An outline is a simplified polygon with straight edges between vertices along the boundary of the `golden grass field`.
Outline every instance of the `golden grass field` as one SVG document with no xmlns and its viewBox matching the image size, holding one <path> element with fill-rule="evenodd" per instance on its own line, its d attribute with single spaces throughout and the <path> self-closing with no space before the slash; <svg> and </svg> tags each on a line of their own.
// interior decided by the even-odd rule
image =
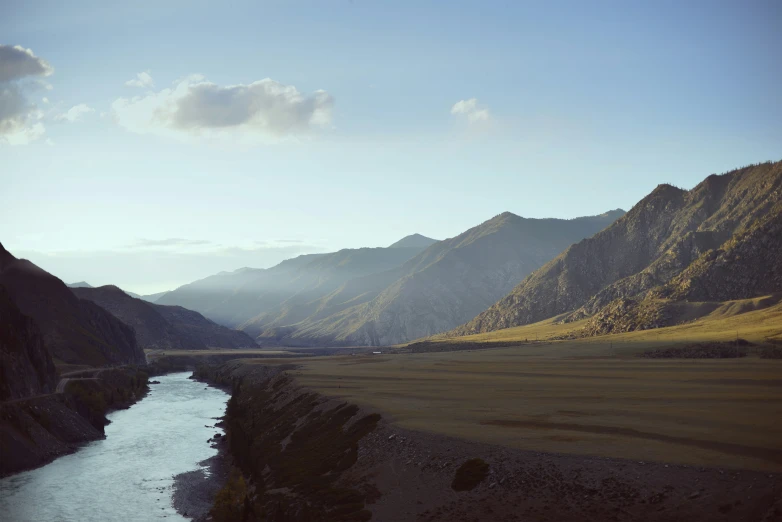
<svg viewBox="0 0 782 522">
<path fill-rule="evenodd" d="M 606 456 L 707 466 L 782 471 L 782 361 L 757 358 L 694 360 L 642 359 L 635 356 L 638 352 L 680 343 L 709 340 L 731 340 L 738 336 L 756 342 L 782 337 L 782 305 L 775 304 L 733 316 L 723 308 L 691 324 L 656 330 L 576 340 L 522 343 L 511 347 L 437 353 L 345 356 L 298 359 L 295 374 L 301 383 L 327 395 L 338 396 L 377 411 L 403 427 L 529 450 Z M 548 321 L 461 340 L 503 342 L 556 336 L 578 327 L 577 323 L 562 326 Z M 273 360 L 263 359 L 252 364 L 274 364 Z"/>
</svg>

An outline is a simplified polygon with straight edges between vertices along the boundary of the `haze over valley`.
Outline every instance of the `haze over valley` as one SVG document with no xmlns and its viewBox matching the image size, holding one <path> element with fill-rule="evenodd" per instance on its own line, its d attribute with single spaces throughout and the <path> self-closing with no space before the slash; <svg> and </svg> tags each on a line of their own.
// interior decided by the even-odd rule
<svg viewBox="0 0 782 522">
<path fill-rule="evenodd" d="M 0 1 L 0 519 L 18 522 L 149 521 L 242 522 L 782 522 L 782 98 L 782 4 L 765 0 L 673 3 L 382 2 L 309 0 L 237 2 L 18 2 Z"/>
</svg>

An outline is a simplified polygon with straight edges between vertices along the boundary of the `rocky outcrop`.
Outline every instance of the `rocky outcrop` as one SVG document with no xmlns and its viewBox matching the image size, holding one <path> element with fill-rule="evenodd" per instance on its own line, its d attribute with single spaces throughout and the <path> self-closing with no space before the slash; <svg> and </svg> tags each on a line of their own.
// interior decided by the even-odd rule
<svg viewBox="0 0 782 522">
<path fill-rule="evenodd" d="M 709 273 L 714 273 L 720 265 L 707 261 L 725 242 L 754 232 L 758 237 L 773 234 L 772 228 L 760 230 L 757 224 L 779 213 L 779 203 L 782 199 L 782 161 L 751 166 L 718 176 L 713 174 L 689 192 L 669 185 L 661 185 L 623 217 L 605 230 L 571 247 L 528 277 L 508 295 L 466 324 L 452 331 L 450 335 L 466 335 L 528 324 L 573 311 L 572 320 L 590 316 L 618 299 L 638 299 L 648 292 L 667 283 L 688 270 L 705 263 L 711 266 Z M 761 290 L 760 285 L 749 291 L 720 291 L 723 298 L 736 299 Z M 757 266 L 744 262 L 756 274 L 739 276 L 762 278 Z M 760 247 L 757 238 L 749 249 Z M 667 295 L 671 292 L 663 292 L 656 295 Z M 712 288 L 721 286 L 712 282 Z"/>
<path fill-rule="evenodd" d="M 694 319 L 692 309 L 698 307 L 702 315 L 721 302 L 782 293 L 782 226 L 782 202 L 779 202 L 762 218 L 747 230 L 737 234 L 718 248 L 706 251 L 677 275 L 667 282 L 633 298 L 619 298 L 598 309 L 584 328 L 584 334 L 593 335 L 659 328 L 688 322 Z"/>
<path fill-rule="evenodd" d="M 43 337 L 38 327 L 32 319 L 22 314 L 11 300 L 4 286 L 0 284 L 0 401 L 23 398 L 53 392 L 57 381 L 54 365 L 50 354 L 43 341 Z"/>
<path fill-rule="evenodd" d="M 365 509 L 366 493 L 338 484 L 339 480 L 356 462 L 359 441 L 374 430 L 380 418 L 379 414 L 366 414 L 356 406 L 328 399 L 296 386 L 290 377 L 277 368 L 228 363 L 219 369 L 203 368 L 194 375 L 221 385 L 233 385 L 233 394 L 228 404 L 224 421 L 230 453 L 245 476 L 250 477 L 255 487 L 252 500 L 244 496 L 237 498 L 218 494 L 213 513 L 216 520 L 241 520 L 334 521 L 368 521 L 372 514 Z"/>
<path fill-rule="evenodd" d="M 82 299 L 92 301 L 134 329 L 139 345 L 144 349 L 191 349 L 222 348 L 253 348 L 258 346 L 247 334 L 221 326 L 207 319 L 200 314 L 177 306 L 164 306 L 150 303 L 138 298 L 134 298 L 115 286 L 105 286 L 97 288 L 72 288 L 73 293 Z"/>
<path fill-rule="evenodd" d="M 650 292 L 650 296 L 676 300 L 699 301 L 721 301 L 748 298 L 782 292 L 782 201 L 780 201 L 762 218 L 747 230 L 738 233 L 718 248 L 707 251 L 681 272 L 664 285 Z"/>
<path fill-rule="evenodd" d="M 42 333 L 44 343 L 54 358 L 66 363 L 83 364 L 94 366 L 146 363 L 144 352 L 138 345 L 132 329 L 92 302 L 78 299 L 63 282 L 27 260 L 15 258 L 0 245 L 0 284 L 5 286 L 11 299 L 21 312 L 35 320 Z"/>
</svg>

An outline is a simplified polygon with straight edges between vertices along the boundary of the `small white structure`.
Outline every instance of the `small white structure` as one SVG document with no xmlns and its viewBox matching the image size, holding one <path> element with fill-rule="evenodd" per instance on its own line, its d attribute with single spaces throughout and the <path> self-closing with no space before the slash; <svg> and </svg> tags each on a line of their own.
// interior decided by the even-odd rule
<svg viewBox="0 0 782 522">
<path fill-rule="evenodd" d="M 382 354 L 382 352 L 380 351 L 374 351 L 371 353 L 376 354 Z"/>
</svg>

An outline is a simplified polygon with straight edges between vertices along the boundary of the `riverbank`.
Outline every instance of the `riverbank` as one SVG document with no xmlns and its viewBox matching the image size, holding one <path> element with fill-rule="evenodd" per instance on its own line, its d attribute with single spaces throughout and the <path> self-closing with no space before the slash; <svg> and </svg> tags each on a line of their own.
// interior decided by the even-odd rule
<svg viewBox="0 0 782 522">
<path fill-rule="evenodd" d="M 199 463 L 201 468 L 174 476 L 173 495 L 172 494 L 173 506 L 177 512 L 186 517 L 191 517 L 194 522 L 203 522 L 207 520 L 209 512 L 213 505 L 215 497 L 228 480 L 231 468 L 226 442 L 222 441 L 212 446 L 218 448 L 218 454 Z"/>
<path fill-rule="evenodd" d="M 432 521 L 473 520 L 565 521 L 572 520 L 655 521 L 683 520 L 698 521 L 780 520 L 782 516 L 782 481 L 779 474 L 735 469 L 721 469 L 614 458 L 528 451 L 419 431 L 401 429 L 383 413 L 317 393 L 301 385 L 292 374 L 293 365 L 270 365 L 233 361 L 219 366 L 198 368 L 197 377 L 234 390 L 224 418 L 229 451 L 243 472 L 243 483 L 229 482 L 214 505 L 215 520 L 309 521 L 314 520 Z"/>
<path fill-rule="evenodd" d="M 127 408 L 145 396 L 148 390 L 148 374 L 137 367 L 106 369 L 94 378 L 69 381 L 62 392 L 24 399 L 0 403 L 0 478 L 22 471 L 40 467 L 63 455 L 71 453 L 87 442 L 105 437 L 104 428 L 108 422 L 106 415 L 111 411 Z"/>
</svg>

